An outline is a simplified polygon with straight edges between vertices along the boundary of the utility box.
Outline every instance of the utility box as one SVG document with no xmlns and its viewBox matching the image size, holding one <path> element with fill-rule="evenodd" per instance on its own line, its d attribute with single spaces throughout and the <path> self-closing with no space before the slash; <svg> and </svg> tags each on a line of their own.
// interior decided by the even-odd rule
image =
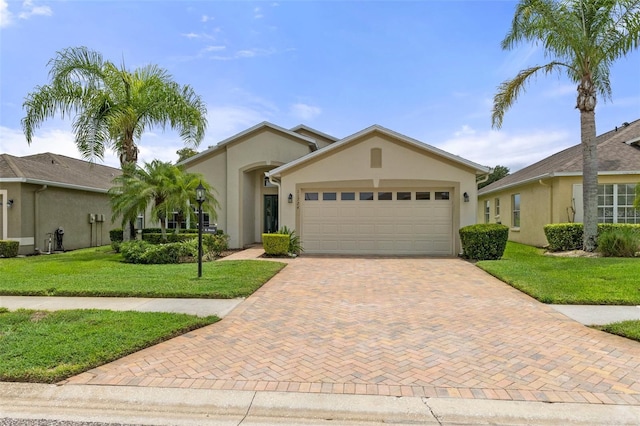
<svg viewBox="0 0 640 426">
<path fill-rule="evenodd" d="M 99 222 L 104 222 L 105 219 L 104 214 L 96 214 L 96 221 Z"/>
<path fill-rule="evenodd" d="M 94 214 L 89 214 L 88 217 L 88 222 L 90 223 L 94 223 L 96 220 L 96 215 Z"/>
</svg>

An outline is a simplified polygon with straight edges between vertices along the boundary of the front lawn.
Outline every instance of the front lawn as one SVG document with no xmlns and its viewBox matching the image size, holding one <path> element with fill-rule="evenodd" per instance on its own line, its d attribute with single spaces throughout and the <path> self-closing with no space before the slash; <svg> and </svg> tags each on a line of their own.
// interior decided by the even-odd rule
<svg viewBox="0 0 640 426">
<path fill-rule="evenodd" d="M 595 328 L 609 333 L 614 334 L 631 339 L 635 340 L 640 342 L 640 320 L 629 320 L 606 325 L 602 326 L 597 326 L 593 328 Z"/>
<path fill-rule="evenodd" d="M 10 381 L 54 383 L 64 379 L 112 361 L 147 347 L 217 321 L 217 317 L 199 317 L 182 314 L 136 312 L 122 312 L 91 310 L 74 310 L 50 312 L 44 311 L 20 310 L 11 312 L 0 307 L 0 381 Z"/>
<path fill-rule="evenodd" d="M 201 279 L 197 279 L 197 264 L 142 265 L 123 263 L 121 254 L 114 254 L 109 246 L 85 249 L 60 254 L 4 259 L 0 259 L 0 295 L 63 296 L 155 297 L 231 298 L 248 296 L 254 292 L 284 267 L 284 263 L 267 261 L 251 260 L 205 262 Z"/>
<path fill-rule="evenodd" d="M 503 281 L 544 303 L 559 304 L 627 305 L 640 305 L 640 258 L 578 258 L 546 256 L 543 250 L 509 241 L 502 260 L 477 262 L 479 267 Z"/>
</svg>

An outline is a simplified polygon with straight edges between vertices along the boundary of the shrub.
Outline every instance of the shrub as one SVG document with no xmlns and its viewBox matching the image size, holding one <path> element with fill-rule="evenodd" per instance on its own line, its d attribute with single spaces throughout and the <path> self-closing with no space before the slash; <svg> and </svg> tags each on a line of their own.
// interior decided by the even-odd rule
<svg viewBox="0 0 640 426">
<path fill-rule="evenodd" d="M 121 228 L 116 228 L 118 229 L 113 229 L 109 231 L 110 241 L 113 242 L 122 242 L 123 240 L 123 229 Z"/>
<path fill-rule="evenodd" d="M 119 242 L 112 242 L 111 244 L 111 248 L 113 249 L 115 253 L 120 253 L 121 245 L 123 243 Z"/>
<path fill-rule="evenodd" d="M 214 258 L 220 256 L 223 251 L 228 250 L 228 244 L 229 236 L 222 234 L 215 233 L 217 234 L 207 234 L 203 235 L 203 246 L 206 247 L 206 250 L 209 255 Z"/>
<path fill-rule="evenodd" d="M 496 260 L 501 258 L 504 252 L 508 238 L 509 230 L 507 226 L 499 224 L 478 224 L 464 227 L 459 230 L 463 251 L 463 257 L 475 260 Z"/>
<path fill-rule="evenodd" d="M 549 250 L 554 251 L 563 251 L 581 249 L 583 246 L 583 223 L 561 223 L 559 224 L 551 224 L 544 226 L 544 232 L 549 244 Z"/>
<path fill-rule="evenodd" d="M 289 241 L 288 253 L 291 254 L 297 255 L 304 251 L 301 245 L 299 236 L 296 235 L 294 230 L 290 230 L 285 226 L 276 233 L 281 234 L 288 235 Z"/>
<path fill-rule="evenodd" d="M 583 248 L 583 223 L 561 223 L 559 224 L 550 224 L 545 226 L 544 230 L 549 246 L 549 250 L 554 251 L 578 250 Z M 640 224 L 624 224 L 602 223 L 598 225 L 598 236 L 606 232 L 614 230 L 629 229 L 630 232 L 640 236 Z"/>
<path fill-rule="evenodd" d="M 288 252 L 290 239 L 288 234 L 262 234 L 262 240 L 264 249 L 266 254 L 272 256 L 279 256 L 286 255 Z"/>
<path fill-rule="evenodd" d="M 18 256 L 19 246 L 19 241 L 0 240 L 0 257 L 9 258 Z"/>
<path fill-rule="evenodd" d="M 129 263 L 146 264 L 157 264 L 180 263 L 198 256 L 198 242 L 194 239 L 187 240 L 189 241 L 161 244 L 151 244 L 145 241 L 133 241 L 122 243 L 120 247 L 121 252 L 125 261 Z"/>
<path fill-rule="evenodd" d="M 143 233 L 142 239 L 152 244 L 162 244 L 168 242 L 181 242 L 190 240 L 198 237 L 198 233 L 184 233 L 176 234 L 172 231 L 166 235 L 166 240 L 162 240 L 162 235 L 160 232 L 156 233 Z"/>
<path fill-rule="evenodd" d="M 640 251 L 640 234 L 630 227 L 626 227 L 622 228 L 613 228 L 604 232 L 598 236 L 598 246 L 597 250 L 602 253 L 604 257 L 635 257 Z"/>
</svg>

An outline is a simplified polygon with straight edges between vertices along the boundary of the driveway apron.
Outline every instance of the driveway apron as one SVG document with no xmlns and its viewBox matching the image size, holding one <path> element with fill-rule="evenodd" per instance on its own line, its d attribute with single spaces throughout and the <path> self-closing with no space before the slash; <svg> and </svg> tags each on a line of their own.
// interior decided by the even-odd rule
<svg viewBox="0 0 640 426">
<path fill-rule="evenodd" d="M 640 404 L 640 344 L 586 327 L 517 291 L 468 263 L 458 259 L 302 257 L 289 263 L 287 267 L 221 321 L 71 378 L 64 383 L 212 389 L 257 390 L 350 394 L 440 397 L 608 404 Z"/>
</svg>

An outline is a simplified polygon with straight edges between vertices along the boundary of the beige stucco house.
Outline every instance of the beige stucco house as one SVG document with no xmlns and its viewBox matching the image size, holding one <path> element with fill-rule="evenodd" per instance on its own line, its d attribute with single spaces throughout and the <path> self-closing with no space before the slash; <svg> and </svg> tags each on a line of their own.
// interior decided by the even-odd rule
<svg viewBox="0 0 640 426">
<path fill-rule="evenodd" d="M 299 234 L 305 252 L 310 254 L 423 255 L 453 256 L 461 251 L 458 233 L 460 227 L 475 223 L 477 204 L 477 178 L 488 173 L 488 168 L 380 126 L 374 125 L 341 140 L 305 126 L 288 129 L 264 122 L 234 136 L 183 162 L 188 171 L 201 173 L 215 189 L 221 206 L 217 220 L 218 227 L 230 236 L 230 246 L 241 247 L 261 241 L 262 233 L 275 231 L 285 226 Z"/>
<path fill-rule="evenodd" d="M 510 227 L 509 240 L 541 247 L 548 244 L 542 228 L 548 223 L 582 222 L 583 215 L 582 178 L 582 145 L 576 145 L 533 164 L 483 188 L 479 192 L 477 218 L 478 223 L 502 223 Z M 640 212 L 632 207 L 635 194 L 635 187 L 640 181 L 640 119 L 598 136 L 599 177 L 598 202 L 598 220 L 602 223 L 640 223 Z"/>
<path fill-rule="evenodd" d="M 19 254 L 29 254 L 38 251 L 45 252 L 49 251 L 49 237 L 52 237 L 52 250 L 56 249 L 55 231 L 61 228 L 64 232 L 62 236 L 62 244 L 65 250 L 75 249 L 109 244 L 109 230 L 119 226 L 111 223 L 111 210 L 107 191 L 114 177 L 122 172 L 118 169 L 109 167 L 50 153 L 20 157 L 0 153 L 0 239 L 20 241 Z"/>
</svg>

